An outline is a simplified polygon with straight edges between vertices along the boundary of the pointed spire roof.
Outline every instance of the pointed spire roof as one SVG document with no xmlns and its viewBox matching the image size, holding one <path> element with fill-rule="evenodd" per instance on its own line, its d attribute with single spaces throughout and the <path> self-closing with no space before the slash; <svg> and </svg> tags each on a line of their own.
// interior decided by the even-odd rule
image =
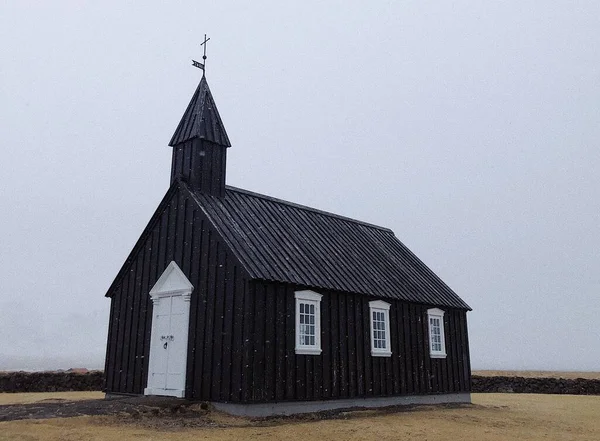
<svg viewBox="0 0 600 441">
<path fill-rule="evenodd" d="M 168 146 L 174 146 L 194 138 L 204 139 L 219 145 L 230 147 L 231 145 L 205 77 L 204 74 Z"/>
</svg>

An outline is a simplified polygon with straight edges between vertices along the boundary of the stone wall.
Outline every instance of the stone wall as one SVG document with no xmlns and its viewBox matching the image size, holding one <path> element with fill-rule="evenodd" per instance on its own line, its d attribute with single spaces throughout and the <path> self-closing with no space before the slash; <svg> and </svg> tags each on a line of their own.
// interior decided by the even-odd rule
<svg viewBox="0 0 600 441">
<path fill-rule="evenodd" d="M 522 393 L 555 394 L 590 395 L 600 395 L 600 380 L 590 379 L 535 378 L 495 376 L 486 377 L 480 376 L 472 376 L 472 392 L 477 392 Z"/>
<path fill-rule="evenodd" d="M 104 387 L 103 371 L 92 371 L 86 373 L 64 372 L 0 372 L 0 392 L 46 392 L 69 391 L 101 391 Z M 494 393 L 530 393 L 553 394 L 600 395 L 600 380 L 584 379 L 531 378 L 517 377 L 493 376 L 488 377 L 478 376 L 472 376 L 472 392 Z"/>
<path fill-rule="evenodd" d="M 104 377 L 102 371 L 92 371 L 85 373 L 63 372 L 0 372 L 0 392 L 47 392 L 70 391 L 101 391 L 104 387 Z"/>
</svg>

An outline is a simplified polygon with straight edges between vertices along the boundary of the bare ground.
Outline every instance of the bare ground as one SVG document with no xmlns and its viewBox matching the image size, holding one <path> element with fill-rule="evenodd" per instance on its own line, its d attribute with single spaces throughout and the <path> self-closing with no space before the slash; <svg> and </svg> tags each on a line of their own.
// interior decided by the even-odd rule
<svg viewBox="0 0 600 441">
<path fill-rule="evenodd" d="M 528 378 L 552 378 L 575 379 L 579 378 L 590 379 L 600 379 L 600 372 L 569 371 L 542 371 L 538 370 L 516 371 L 488 370 L 475 370 L 471 374 L 481 376 L 499 376 L 514 377 L 516 376 Z"/>
<path fill-rule="evenodd" d="M 513 440 L 581 440 L 598 441 L 600 437 L 600 396 L 539 395 L 527 394 L 473 394 L 473 405 L 437 407 L 427 406 L 378 410 L 343 412 L 287 418 L 253 419 L 233 417 L 220 413 L 203 409 L 197 404 L 181 409 L 167 407 L 156 410 L 118 413 L 114 415 L 0 422 L 0 440 L 54 441 L 103 440 L 200 440 L 204 439 L 225 440 L 235 439 L 264 441 L 285 439 L 296 440 L 318 437 L 319 441 L 336 440 L 413 440 L 444 441 L 465 440 L 488 441 Z"/>
<path fill-rule="evenodd" d="M 176 414 L 185 414 L 189 416 L 195 416 L 195 408 L 198 404 L 180 399 L 168 397 L 124 397 L 112 400 L 107 400 L 100 398 L 73 400 L 55 397 L 27 403 L 0 405 L 0 422 L 27 419 L 44 419 L 68 417 L 103 415 L 135 415 Z"/>
</svg>

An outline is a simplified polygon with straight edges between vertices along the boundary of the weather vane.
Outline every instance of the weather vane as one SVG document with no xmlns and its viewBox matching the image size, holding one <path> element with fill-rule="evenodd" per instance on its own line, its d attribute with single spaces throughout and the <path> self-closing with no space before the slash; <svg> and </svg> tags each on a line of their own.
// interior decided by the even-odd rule
<svg viewBox="0 0 600 441">
<path fill-rule="evenodd" d="M 200 45 L 204 47 L 203 58 L 203 63 L 201 63 L 197 61 L 192 59 L 193 65 L 194 66 L 202 70 L 204 75 L 205 70 L 206 56 L 206 44 L 210 39 L 211 38 L 207 38 L 205 33 L 204 40 Z"/>
</svg>

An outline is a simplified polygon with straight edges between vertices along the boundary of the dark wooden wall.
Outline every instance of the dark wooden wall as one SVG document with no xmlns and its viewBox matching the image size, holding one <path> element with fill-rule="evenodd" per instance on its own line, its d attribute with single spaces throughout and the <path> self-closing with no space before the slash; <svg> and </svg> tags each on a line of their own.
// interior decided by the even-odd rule
<svg viewBox="0 0 600 441">
<path fill-rule="evenodd" d="M 225 196 L 226 159 L 227 147 L 201 139 L 195 138 L 173 147 L 171 174 L 171 184 L 177 179 L 183 179 L 193 188 L 212 195 Z"/>
<path fill-rule="evenodd" d="M 470 366 L 467 331 L 466 310 L 447 309 L 444 317 L 447 357 L 443 359 L 429 358 L 427 311 L 431 306 L 413 304 L 382 298 L 391 304 L 390 317 L 392 357 L 371 357 L 370 338 L 369 301 L 375 299 L 360 295 L 318 290 L 323 296 L 321 304 L 322 355 L 295 355 L 295 311 L 294 286 L 283 284 L 252 282 L 250 291 L 246 295 L 244 307 L 248 316 L 254 319 L 244 321 L 244 338 L 241 365 L 249 367 L 247 376 L 241 380 L 241 397 L 236 394 L 229 395 L 229 400 L 251 402 L 293 400 L 309 400 L 400 395 L 466 392 L 470 391 Z M 227 396 L 221 395 L 219 399 L 226 400 Z"/>
<path fill-rule="evenodd" d="M 391 305 L 390 314 L 392 357 L 371 357 L 370 345 L 369 297 L 331 291 L 315 290 L 323 295 L 321 305 L 322 355 L 295 355 L 295 289 L 307 289 L 287 284 L 249 281 L 245 271 L 184 188 L 171 188 L 113 284 L 106 365 L 106 392 L 112 393 L 142 394 L 147 381 L 152 311 L 149 291 L 171 260 L 175 260 L 194 286 L 191 299 L 186 395 L 190 399 L 239 402 L 255 402 L 291 400 L 310 400 L 414 394 L 465 392 L 470 390 L 470 368 L 467 332 L 466 311 L 447 309 L 444 319 L 447 359 L 429 358 L 426 306 L 385 299 Z"/>
<path fill-rule="evenodd" d="M 248 283 L 245 271 L 220 239 L 218 234 L 185 190 L 172 188 L 169 192 L 133 250 L 112 288 L 108 342 L 105 368 L 106 378 L 106 392 L 112 393 L 142 394 L 147 382 L 151 328 L 152 306 L 149 292 L 168 264 L 174 259 L 194 286 L 191 298 L 190 313 L 189 350 L 187 373 L 187 389 L 190 397 L 199 397 L 201 391 L 210 390 L 213 380 L 225 391 L 228 387 L 227 379 L 219 377 L 223 365 L 228 372 L 232 363 L 230 347 L 234 338 L 241 340 L 241 330 L 233 316 L 235 310 L 241 315 L 241 306 L 233 301 L 243 300 Z"/>
</svg>

